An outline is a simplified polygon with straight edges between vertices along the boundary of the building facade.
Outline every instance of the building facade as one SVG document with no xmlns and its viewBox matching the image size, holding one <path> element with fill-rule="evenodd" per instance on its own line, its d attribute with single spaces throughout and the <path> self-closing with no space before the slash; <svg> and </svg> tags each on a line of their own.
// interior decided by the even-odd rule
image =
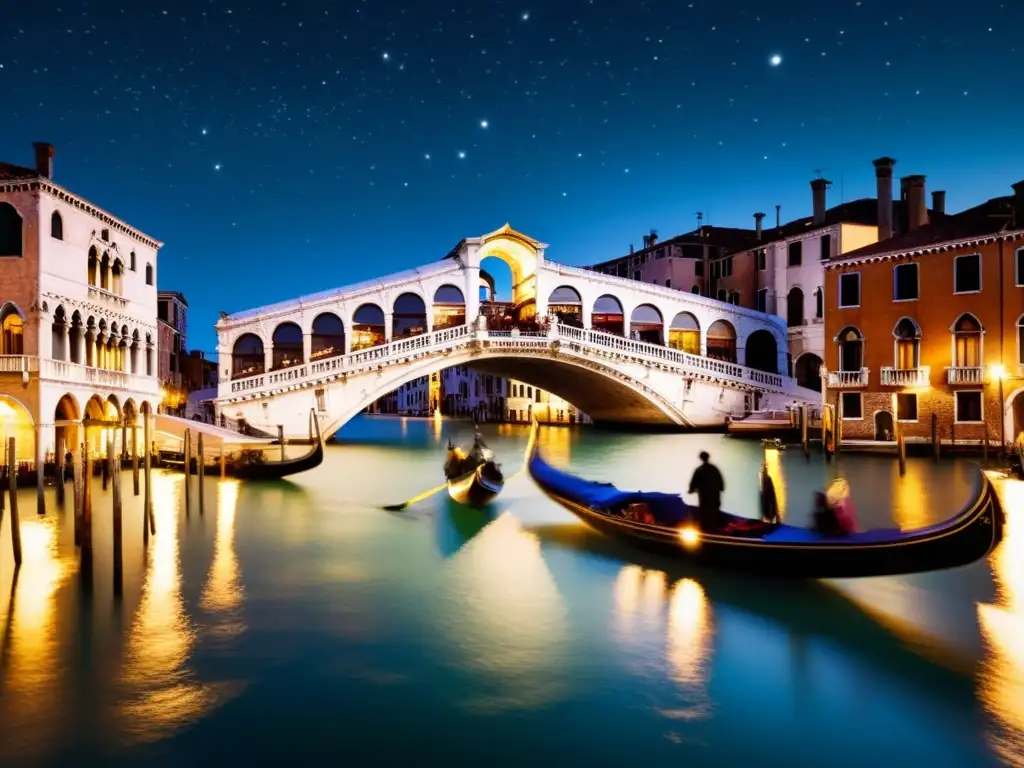
<svg viewBox="0 0 1024 768">
<path fill-rule="evenodd" d="M 844 439 L 893 439 L 899 426 L 908 442 L 931 440 L 933 416 L 939 440 L 945 444 L 1007 443 L 1024 429 L 1024 206 L 1024 182 L 1014 185 L 1015 195 L 997 198 L 953 216 L 925 211 L 923 177 L 911 177 L 903 183 L 911 189 L 907 231 L 901 235 L 843 255 L 827 264 L 825 288 L 828 385 L 827 397 L 841 415 Z"/>
<path fill-rule="evenodd" d="M 184 405 L 188 390 L 186 384 L 185 370 L 187 363 L 187 318 L 188 306 L 184 296 L 179 292 L 158 291 L 158 376 L 163 392 L 163 408 L 169 412 L 178 412 Z"/>
<path fill-rule="evenodd" d="M 569 402 L 544 390 L 516 380 L 510 380 L 508 384 L 509 396 L 507 402 L 507 421 L 514 423 L 529 423 L 534 419 L 543 424 L 553 424 L 570 425 L 590 423 L 589 417 Z"/>
<path fill-rule="evenodd" d="M 52 181 L 54 147 L 36 143 L 34 168 L 0 162 L 0 428 L 17 437 L 18 460 L 40 464 L 62 446 L 74 451 L 84 441 L 93 452 L 105 452 L 109 437 L 121 446 L 128 433 L 122 426 L 135 424 L 139 414 L 153 412 L 161 398 L 157 375 L 157 254 L 162 244 Z"/>
</svg>

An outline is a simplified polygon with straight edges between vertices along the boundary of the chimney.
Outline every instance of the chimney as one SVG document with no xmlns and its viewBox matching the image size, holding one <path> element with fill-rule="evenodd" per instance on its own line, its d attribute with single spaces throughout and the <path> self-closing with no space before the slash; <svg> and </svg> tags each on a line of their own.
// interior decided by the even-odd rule
<svg viewBox="0 0 1024 768">
<path fill-rule="evenodd" d="M 1013 204 L 1014 216 L 1014 224 L 1015 228 L 1024 229 L 1024 181 L 1011 185 L 1015 193 Z"/>
<path fill-rule="evenodd" d="M 933 213 L 937 216 L 941 216 L 945 214 L 945 206 L 946 192 L 941 190 L 936 190 L 932 192 L 932 207 Z"/>
<path fill-rule="evenodd" d="M 649 236 L 649 242 L 650 246 L 654 246 L 658 241 L 658 235 L 656 232 L 652 231 Z"/>
<path fill-rule="evenodd" d="M 928 224 L 928 211 L 926 206 L 925 181 L 926 177 L 922 175 L 913 175 L 901 178 L 901 184 L 905 185 L 907 220 L 907 231 L 911 231 Z"/>
<path fill-rule="evenodd" d="M 754 214 L 755 223 L 756 239 L 761 241 L 763 232 L 763 220 L 766 214 L 762 212 L 759 212 Z"/>
<path fill-rule="evenodd" d="M 52 178 L 53 168 L 53 158 L 55 153 L 55 149 L 51 144 L 43 142 L 37 142 L 33 144 L 35 152 L 35 170 L 42 176 L 48 178 Z"/>
<path fill-rule="evenodd" d="M 644 235 L 643 238 L 643 248 L 647 249 L 650 245 L 650 235 Z"/>
<path fill-rule="evenodd" d="M 775 207 L 776 211 L 776 228 L 781 227 L 781 204 L 777 204 Z"/>
<path fill-rule="evenodd" d="M 634 245 L 631 243 L 630 242 L 629 249 L 629 253 L 632 254 L 634 253 Z"/>
<path fill-rule="evenodd" d="M 878 237 L 880 241 L 890 239 L 893 233 L 892 176 L 893 168 L 896 162 L 893 158 L 883 157 L 873 161 L 876 171 L 877 191 Z"/>
<path fill-rule="evenodd" d="M 831 182 L 823 178 L 815 178 L 810 183 L 812 189 L 813 203 L 813 222 L 815 226 L 820 226 L 825 223 L 826 213 L 826 191 Z"/>
</svg>

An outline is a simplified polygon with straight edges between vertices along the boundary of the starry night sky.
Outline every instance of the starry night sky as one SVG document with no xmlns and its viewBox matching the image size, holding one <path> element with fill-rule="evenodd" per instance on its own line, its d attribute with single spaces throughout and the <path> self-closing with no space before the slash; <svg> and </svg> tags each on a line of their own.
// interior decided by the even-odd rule
<svg viewBox="0 0 1024 768">
<path fill-rule="evenodd" d="M 655 1 L 567 0 L 536 2 L 299 2 L 61 2 L 10 2 L 0 18 L 0 160 L 32 166 L 32 140 L 56 145 L 55 180 L 166 243 L 159 260 L 158 286 L 185 292 L 190 303 L 190 347 L 214 351 L 217 310 L 234 311 L 440 259 L 460 239 L 510 224 L 550 244 L 550 259 L 581 265 L 621 255 L 653 227 L 664 238 L 692 228 L 699 210 L 712 225 L 752 226 L 752 213 L 782 203 L 784 220 L 809 214 L 815 169 L 834 181 L 828 204 L 875 194 L 871 159 L 887 154 L 899 159 L 895 174 L 927 173 L 929 189 L 947 189 L 950 212 L 1011 190 L 1008 185 L 1024 178 L 1024 104 L 1018 96 L 1022 74 L 1024 5 L 1017 0 L 936 3 L 932 0 Z"/>
</svg>

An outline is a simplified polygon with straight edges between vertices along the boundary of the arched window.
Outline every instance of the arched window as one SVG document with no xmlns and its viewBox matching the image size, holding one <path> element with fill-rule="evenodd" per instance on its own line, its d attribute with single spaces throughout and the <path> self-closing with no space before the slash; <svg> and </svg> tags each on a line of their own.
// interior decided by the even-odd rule
<svg viewBox="0 0 1024 768">
<path fill-rule="evenodd" d="M 59 240 L 63 240 L 63 223 L 61 215 L 55 210 L 51 215 L 51 237 Z"/>
<path fill-rule="evenodd" d="M 620 336 L 625 336 L 624 317 L 622 303 L 615 297 L 607 294 L 599 297 L 593 305 L 591 321 L 593 329 Z"/>
<path fill-rule="evenodd" d="M 0 322 L 0 329 L 2 329 L 2 345 L 0 345 L 0 353 L 7 355 L 24 355 L 24 321 L 16 311 L 8 306 Z"/>
<path fill-rule="evenodd" d="M 111 290 L 116 294 L 121 295 L 123 292 L 123 264 L 119 258 L 114 260 L 111 270 Z"/>
<path fill-rule="evenodd" d="M 272 370 L 278 370 L 303 364 L 303 336 L 301 328 L 294 322 L 283 322 L 276 327 L 272 336 L 273 349 Z"/>
<path fill-rule="evenodd" d="M 105 290 L 110 290 L 110 260 L 109 253 L 105 252 L 100 260 L 99 267 L 99 287 Z"/>
<path fill-rule="evenodd" d="M 0 256 L 13 257 L 21 257 L 23 253 L 23 223 L 21 215 L 10 203 L 0 202 Z"/>
<path fill-rule="evenodd" d="M 263 340 L 254 334 L 246 333 L 239 337 L 235 342 L 232 349 L 232 378 L 239 378 L 261 374 L 265 372 L 265 358 Z M 147 347 L 149 343 L 149 338 L 147 334 Z"/>
<path fill-rule="evenodd" d="M 848 372 L 859 372 L 863 367 L 863 338 L 858 329 L 851 326 L 842 330 L 838 335 L 836 340 L 840 348 L 840 370 Z"/>
<path fill-rule="evenodd" d="M 953 327 L 954 345 L 954 367 L 962 368 L 971 367 L 980 367 L 982 363 L 981 350 L 982 328 L 977 319 L 969 313 L 965 313 L 958 318 Z"/>
<path fill-rule="evenodd" d="M 679 312 L 672 320 L 669 331 L 669 346 L 673 348 L 690 354 L 697 355 L 701 354 L 700 326 L 695 316 L 687 312 Z"/>
<path fill-rule="evenodd" d="M 98 285 L 98 275 L 99 261 L 97 252 L 95 247 L 90 247 L 88 255 L 88 284 L 94 287 Z"/>
<path fill-rule="evenodd" d="M 701 293 L 699 285 L 694 285 L 691 290 L 691 293 L 695 295 L 700 295 Z"/>
<path fill-rule="evenodd" d="M 805 325 L 804 312 L 804 296 L 802 290 L 798 287 L 793 286 L 787 296 L 787 325 L 791 327 L 801 326 Z"/>
<path fill-rule="evenodd" d="M 130 271 L 137 271 L 136 262 L 136 252 L 132 251 L 129 258 L 129 267 Z"/>
<path fill-rule="evenodd" d="M 145 270 L 145 279 L 146 285 L 153 286 L 154 282 L 153 268 L 151 264 L 147 263 Z"/>
<path fill-rule="evenodd" d="M 721 318 L 710 325 L 707 332 L 707 356 L 713 358 L 733 363 L 737 362 L 736 332 L 731 323 Z"/>
<path fill-rule="evenodd" d="M 338 356 L 344 354 L 345 346 L 344 326 L 340 318 L 333 313 L 325 312 L 315 318 L 312 325 L 311 342 L 311 360 L 316 360 Z"/>
<path fill-rule="evenodd" d="M 435 292 L 433 298 L 433 330 L 437 330 L 450 327 L 465 325 L 466 320 L 465 313 L 465 299 L 461 289 L 453 285 L 446 284 L 439 287 Z"/>
<path fill-rule="evenodd" d="M 727 293 L 724 288 L 720 288 L 717 292 L 717 300 L 724 302 L 727 300 Z"/>
<path fill-rule="evenodd" d="M 915 369 L 919 367 L 920 331 L 915 322 L 909 318 L 904 317 L 896 325 L 894 329 L 895 347 L 895 367 L 900 370 Z"/>
<path fill-rule="evenodd" d="M 823 318 L 823 289 L 819 286 L 815 292 L 815 318 Z"/>
</svg>

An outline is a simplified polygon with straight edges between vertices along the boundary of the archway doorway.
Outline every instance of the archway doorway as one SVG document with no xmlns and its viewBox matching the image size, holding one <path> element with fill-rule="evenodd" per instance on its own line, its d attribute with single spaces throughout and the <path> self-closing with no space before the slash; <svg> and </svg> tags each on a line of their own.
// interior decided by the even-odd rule
<svg viewBox="0 0 1024 768">
<path fill-rule="evenodd" d="M 770 331 L 762 329 L 750 334 L 746 341 L 745 348 L 745 364 L 749 368 L 770 373 L 778 373 L 778 349 L 775 337 Z"/>
<path fill-rule="evenodd" d="M 490 277 L 494 293 L 493 300 L 486 303 L 499 305 L 487 307 L 491 314 L 502 318 L 511 317 L 516 326 L 524 330 L 535 330 L 537 318 L 537 273 L 540 249 L 544 247 L 540 242 L 512 229 L 507 222 L 502 228 L 481 237 L 482 243 L 479 251 L 481 278 L 486 274 Z M 481 312 L 486 305 L 481 296 Z M 471 323 L 476 318 L 468 318 Z"/>
<path fill-rule="evenodd" d="M 716 359 L 732 363 L 737 363 L 736 338 L 736 331 L 730 322 L 720 319 L 711 324 L 707 333 L 707 356 Z"/>
<path fill-rule="evenodd" d="M 1007 436 L 1007 442 L 1015 441 L 1017 437 L 1024 431 L 1024 390 L 1020 390 L 1013 398 L 1011 402 L 1012 416 L 1012 435 Z"/>
<path fill-rule="evenodd" d="M 352 352 L 384 345 L 386 341 L 386 328 L 384 311 L 375 303 L 365 303 L 358 307 L 353 315 L 352 324 Z"/>
<path fill-rule="evenodd" d="M 592 329 L 620 336 L 625 336 L 623 307 L 618 298 L 607 294 L 599 297 L 595 302 L 592 309 Z"/>
<path fill-rule="evenodd" d="M 433 299 L 433 327 L 435 331 L 440 329 L 465 325 L 466 317 L 465 298 L 462 291 L 459 287 L 449 284 L 441 285 L 435 292 Z"/>
<path fill-rule="evenodd" d="M 502 258 L 492 255 L 484 257 L 481 262 L 479 290 L 480 314 L 487 318 L 488 328 L 496 330 L 508 330 L 519 326 L 520 314 L 513 298 L 515 275 L 510 265 Z"/>
<path fill-rule="evenodd" d="M 659 310 L 650 304 L 641 304 L 632 311 L 630 321 L 630 337 L 636 339 L 658 345 L 664 344 L 664 321 Z"/>
<path fill-rule="evenodd" d="M 79 425 L 81 417 L 78 403 L 72 395 L 66 394 L 59 399 L 54 412 L 55 436 L 55 451 L 71 452 L 77 454 L 80 448 L 82 437 Z"/>
<path fill-rule="evenodd" d="M 891 441 L 895 439 L 894 423 L 892 413 L 888 411 L 877 411 L 874 417 L 874 439 L 877 441 Z"/>
<path fill-rule="evenodd" d="M 393 304 L 392 321 L 392 339 L 396 340 L 424 334 L 427 330 L 427 309 L 424 301 L 418 294 L 406 292 L 400 295 Z"/>
<path fill-rule="evenodd" d="M 794 368 L 794 376 L 799 386 L 817 391 L 821 391 L 822 384 L 820 370 L 822 363 L 821 358 L 812 353 L 805 353 L 796 360 Z"/>
<path fill-rule="evenodd" d="M 3 461 L 3 466 L 7 466 L 9 458 L 8 454 L 10 437 L 15 439 L 15 461 L 19 465 L 23 462 L 35 462 L 35 427 L 30 411 L 21 401 L 13 397 L 5 395 L 0 395 L 0 440 L 2 444 L 1 456 Z"/>
</svg>

